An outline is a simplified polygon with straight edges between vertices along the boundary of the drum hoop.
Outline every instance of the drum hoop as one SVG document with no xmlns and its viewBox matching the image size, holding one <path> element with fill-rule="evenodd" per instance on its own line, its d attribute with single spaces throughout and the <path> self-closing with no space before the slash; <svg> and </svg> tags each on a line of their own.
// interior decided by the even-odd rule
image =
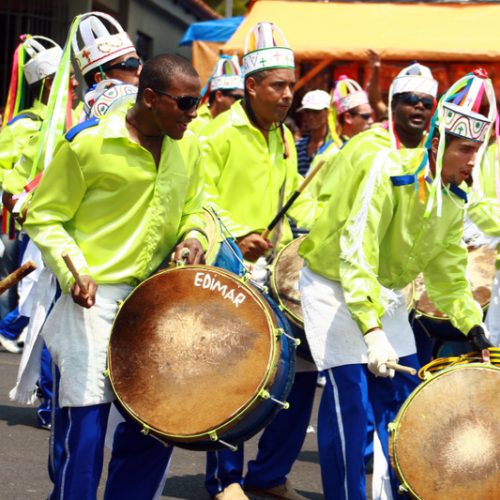
<svg viewBox="0 0 500 500">
<path fill-rule="evenodd" d="M 447 316 L 436 316 L 421 310 L 416 306 L 417 302 L 416 297 L 416 288 L 415 290 L 415 296 L 413 300 L 415 305 L 414 308 L 415 312 L 418 317 L 422 317 L 427 318 L 433 320 L 437 322 L 449 323 L 451 319 Z M 482 308 L 483 313 L 485 313 L 489 306 L 490 301 L 487 302 L 487 303 L 480 307 Z"/>
<path fill-rule="evenodd" d="M 269 269 L 270 269 L 270 285 L 272 292 L 273 296 L 278 303 L 279 308 L 287 313 L 290 317 L 290 318 L 298 327 L 303 328 L 304 326 L 304 321 L 299 317 L 291 310 L 290 310 L 282 300 L 278 290 L 278 285 L 276 281 L 276 264 L 279 260 L 284 251 L 288 249 L 291 245 L 299 240 L 304 240 L 306 236 L 305 235 L 293 240 L 287 244 L 279 251 Z"/>
<path fill-rule="evenodd" d="M 112 336 L 111 334 L 108 342 L 106 374 L 109 380 L 114 394 L 119 403 L 136 422 L 142 426 L 146 434 L 152 431 L 163 437 L 185 442 L 207 437 L 215 442 L 218 438 L 218 432 L 222 429 L 230 429 L 234 423 L 242 419 L 253 410 L 257 402 L 262 396 L 263 392 L 270 386 L 279 362 L 277 345 L 279 341 L 271 342 L 271 353 L 268 360 L 267 371 L 253 397 L 220 425 L 207 432 L 196 434 L 184 435 L 168 434 L 145 423 L 121 398 L 115 388 L 112 376 L 111 350 L 110 345 Z M 183 268 L 208 270 L 222 274 L 245 286 L 261 307 L 275 340 L 280 338 L 283 332 L 272 315 L 271 310 L 267 303 L 252 287 L 248 285 L 248 281 L 222 268 L 200 265 L 188 265 L 164 270 L 149 277 L 143 281 L 135 288 L 130 293 L 120 304 L 112 326 L 112 332 L 121 309 L 134 292 L 146 283 L 159 275 L 169 273 Z"/>
<path fill-rule="evenodd" d="M 409 406 L 420 393 L 423 389 L 442 376 L 449 375 L 450 373 L 470 367 L 476 367 L 487 370 L 500 372 L 500 367 L 487 362 L 474 362 L 472 363 L 452 365 L 436 373 L 432 374 L 418 385 L 408 397 L 399 410 L 393 422 L 389 423 L 389 429 L 390 439 L 389 443 L 391 459 L 393 463 L 393 467 L 400 482 L 404 489 L 413 495 L 415 498 L 420 499 L 418 495 L 408 483 L 400 466 L 398 458 L 395 452 L 398 439 L 400 423 Z"/>
</svg>

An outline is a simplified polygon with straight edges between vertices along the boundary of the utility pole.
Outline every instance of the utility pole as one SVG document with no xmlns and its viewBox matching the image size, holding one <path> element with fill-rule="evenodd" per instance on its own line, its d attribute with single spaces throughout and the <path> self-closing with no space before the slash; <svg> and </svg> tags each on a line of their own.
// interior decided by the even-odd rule
<svg viewBox="0 0 500 500">
<path fill-rule="evenodd" d="M 226 18 L 229 18 L 233 16 L 233 0 L 225 0 L 225 10 Z"/>
</svg>

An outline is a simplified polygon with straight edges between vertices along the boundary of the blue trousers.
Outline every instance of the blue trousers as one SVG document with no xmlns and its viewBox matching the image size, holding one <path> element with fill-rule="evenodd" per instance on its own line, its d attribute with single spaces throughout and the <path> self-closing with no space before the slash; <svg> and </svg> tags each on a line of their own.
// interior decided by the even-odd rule
<svg viewBox="0 0 500 500">
<path fill-rule="evenodd" d="M 1 335 L 10 340 L 14 340 L 17 339 L 29 322 L 29 318 L 25 316 L 20 315 L 18 306 L 17 306 L 9 312 L 0 320 L 0 335 Z"/>
<path fill-rule="evenodd" d="M 104 444 L 110 405 L 109 403 L 84 407 L 67 407 L 60 409 L 53 423 L 55 454 L 53 464 L 54 468 L 53 472 L 55 481 L 54 488 L 49 498 L 53 500 L 95 500 L 103 465 Z M 146 500 L 154 498 L 163 479 L 172 451 L 172 447 L 167 446 L 152 436 L 142 435 L 140 426 L 127 417 L 126 421 L 119 424 L 114 434 L 113 447 L 104 497 L 105 500 Z"/>
<path fill-rule="evenodd" d="M 286 478 L 299 454 L 304 440 L 311 416 L 316 386 L 317 372 L 302 372 L 296 373 L 291 392 L 287 399 L 290 404 L 289 409 L 280 411 L 265 429 L 259 441 L 257 458 L 248 464 L 248 470 L 244 483 L 248 486 L 263 488 L 269 488 L 285 483 Z M 214 496 L 232 483 L 239 483 L 243 485 L 244 452 L 242 443 L 236 452 L 225 450 L 207 453 L 206 487 L 210 495 Z"/>
<path fill-rule="evenodd" d="M 394 379 L 378 378 L 368 371 L 366 365 L 355 364 L 337 367 L 326 370 L 326 382 L 318 414 L 318 443 L 324 496 L 328 500 L 351 500 L 366 499 L 366 493 L 364 454 L 366 445 L 368 414 L 368 402 L 372 405 L 376 429 L 382 445 L 384 453 L 388 461 L 388 424 L 393 421 L 400 407 L 418 384 L 418 377 L 397 372 Z M 417 355 L 402 357 L 399 363 L 419 369 L 419 365 Z M 401 498 L 397 493 L 397 480 L 391 468 L 391 484 L 394 498 Z"/>
</svg>

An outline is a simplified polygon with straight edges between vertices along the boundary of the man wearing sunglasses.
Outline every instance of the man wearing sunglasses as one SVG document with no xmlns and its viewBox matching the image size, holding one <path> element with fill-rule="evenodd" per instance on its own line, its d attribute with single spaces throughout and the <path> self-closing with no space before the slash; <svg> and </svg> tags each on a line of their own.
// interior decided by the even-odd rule
<svg viewBox="0 0 500 500">
<path fill-rule="evenodd" d="M 293 54 L 280 30 L 273 23 L 258 23 L 248 35 L 247 47 L 254 46 L 256 50 L 246 50 L 243 59 L 243 69 L 245 81 L 245 97 L 212 121 L 204 131 L 202 141 L 203 156 L 206 170 L 208 198 L 238 242 L 238 246 L 247 261 L 265 264 L 264 254 L 293 239 L 287 219 L 271 232 L 270 240 L 260 235 L 303 180 L 298 173 L 296 155 L 292 133 L 282 124 L 292 104 L 295 79 Z M 244 486 L 250 491 L 262 495 L 299 500 L 304 498 L 293 489 L 287 477 L 301 449 L 312 410 L 317 374 L 312 366 L 313 371 L 297 373 L 289 398 L 290 408 L 280 412 L 266 428 L 259 441 L 259 450 L 256 460 L 249 462 Z M 218 500 L 239 500 L 247 498 L 242 490 L 244 458 L 242 445 L 237 452 L 225 451 L 209 453 L 206 485 L 209 493 Z M 310 227 L 319 211 L 318 203 L 306 194 L 296 201 L 288 213 L 302 228 Z"/>
<path fill-rule="evenodd" d="M 59 397 L 61 409 L 52 431 L 64 437 L 65 446 L 60 455 L 52 498 L 95 500 L 102 468 L 104 439 L 110 405 L 114 398 L 109 381 L 105 376 L 107 343 L 119 301 L 127 296 L 132 288 L 148 277 L 169 257 L 173 247 L 178 260 L 184 249 L 188 249 L 188 263 L 203 263 L 204 225 L 201 208 L 204 201 L 203 173 L 199 161 L 184 161 L 178 143 L 195 115 L 201 89 L 199 76 L 187 60 L 175 56 L 161 55 L 148 60 L 140 76 L 137 101 L 99 119 L 93 118 L 73 128 L 59 147 L 32 200 L 25 224 L 26 231 L 39 247 L 59 282 L 63 292 L 46 321 L 42 334 L 48 345 L 60 374 Z M 139 427 L 127 418 L 116 429 L 105 496 L 109 498 L 154 498 L 164 476 L 171 449 L 150 436 L 141 435 Z M 70 255 L 87 290 L 79 287 L 61 259 L 63 249 Z"/>
<path fill-rule="evenodd" d="M 432 76 L 430 69 L 418 63 L 414 63 L 401 71 L 392 83 L 389 93 L 390 108 L 387 128 L 379 125 L 372 126 L 369 130 L 360 133 L 347 142 L 335 159 L 333 163 L 338 164 L 346 162 L 351 165 L 353 175 L 358 176 L 359 182 L 366 172 L 357 166 L 364 156 L 386 148 L 415 148 L 422 145 L 426 137 L 437 94 L 438 83 Z M 323 182 L 318 196 L 321 201 L 326 202 L 335 188 L 329 177 Z M 337 167 L 332 165 L 331 170 Z"/>
<path fill-rule="evenodd" d="M 341 147 L 354 136 L 370 128 L 373 123 L 373 112 L 367 94 L 356 81 L 342 75 L 336 83 L 333 93 L 332 104 L 334 108 L 336 120 L 332 120 L 331 126 L 334 131 L 331 138 L 322 148 L 312 164 L 312 169 L 320 160 L 325 163 L 307 189 L 313 196 L 318 197 L 324 183 L 329 176 L 337 154 Z"/>
<path fill-rule="evenodd" d="M 237 56 L 233 57 L 222 55 L 217 63 L 209 80 L 207 86 L 197 118 L 190 123 L 189 129 L 199 137 L 207 125 L 220 114 L 227 110 L 236 102 L 243 98 L 243 79 L 241 75 L 241 70 Z"/>
</svg>

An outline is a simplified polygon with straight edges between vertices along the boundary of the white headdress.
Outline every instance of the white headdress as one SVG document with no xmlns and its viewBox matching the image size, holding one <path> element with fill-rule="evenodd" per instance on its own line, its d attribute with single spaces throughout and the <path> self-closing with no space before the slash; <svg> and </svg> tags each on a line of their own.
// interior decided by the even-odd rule
<svg viewBox="0 0 500 500">
<path fill-rule="evenodd" d="M 247 36 L 244 50 L 243 61 L 243 72 L 245 77 L 262 70 L 283 68 L 290 69 L 295 68 L 293 51 L 290 48 L 286 39 L 281 31 L 275 24 L 268 22 L 258 22 L 252 29 Z"/>
<path fill-rule="evenodd" d="M 27 36 L 23 43 L 24 50 L 28 54 L 30 58 L 24 65 L 24 73 L 26 80 L 30 85 L 39 81 L 49 76 L 54 74 L 57 70 L 61 60 L 62 50 L 60 46 L 52 40 L 43 36 Z M 41 42 L 45 42 L 44 46 Z"/>
<path fill-rule="evenodd" d="M 136 50 L 128 35 L 114 18 L 106 14 L 98 12 L 92 12 L 82 16 L 78 28 L 79 35 L 75 33 L 72 44 L 75 59 L 83 75 L 103 64 Z M 110 32 L 101 19 L 106 20 L 111 27 L 115 29 L 115 33 Z M 79 37 L 82 43 L 79 46 Z"/>
<path fill-rule="evenodd" d="M 209 81 L 208 93 L 217 90 L 224 90 L 239 89 L 243 90 L 244 86 L 240 67 L 237 56 L 230 56 L 222 55 L 217 62 L 212 75 Z"/>
<path fill-rule="evenodd" d="M 367 104 L 369 103 L 368 97 L 366 93 L 356 81 L 351 79 L 344 75 L 339 77 L 333 93 L 332 102 L 336 109 L 338 115 L 350 110 L 360 105 Z"/>
</svg>

